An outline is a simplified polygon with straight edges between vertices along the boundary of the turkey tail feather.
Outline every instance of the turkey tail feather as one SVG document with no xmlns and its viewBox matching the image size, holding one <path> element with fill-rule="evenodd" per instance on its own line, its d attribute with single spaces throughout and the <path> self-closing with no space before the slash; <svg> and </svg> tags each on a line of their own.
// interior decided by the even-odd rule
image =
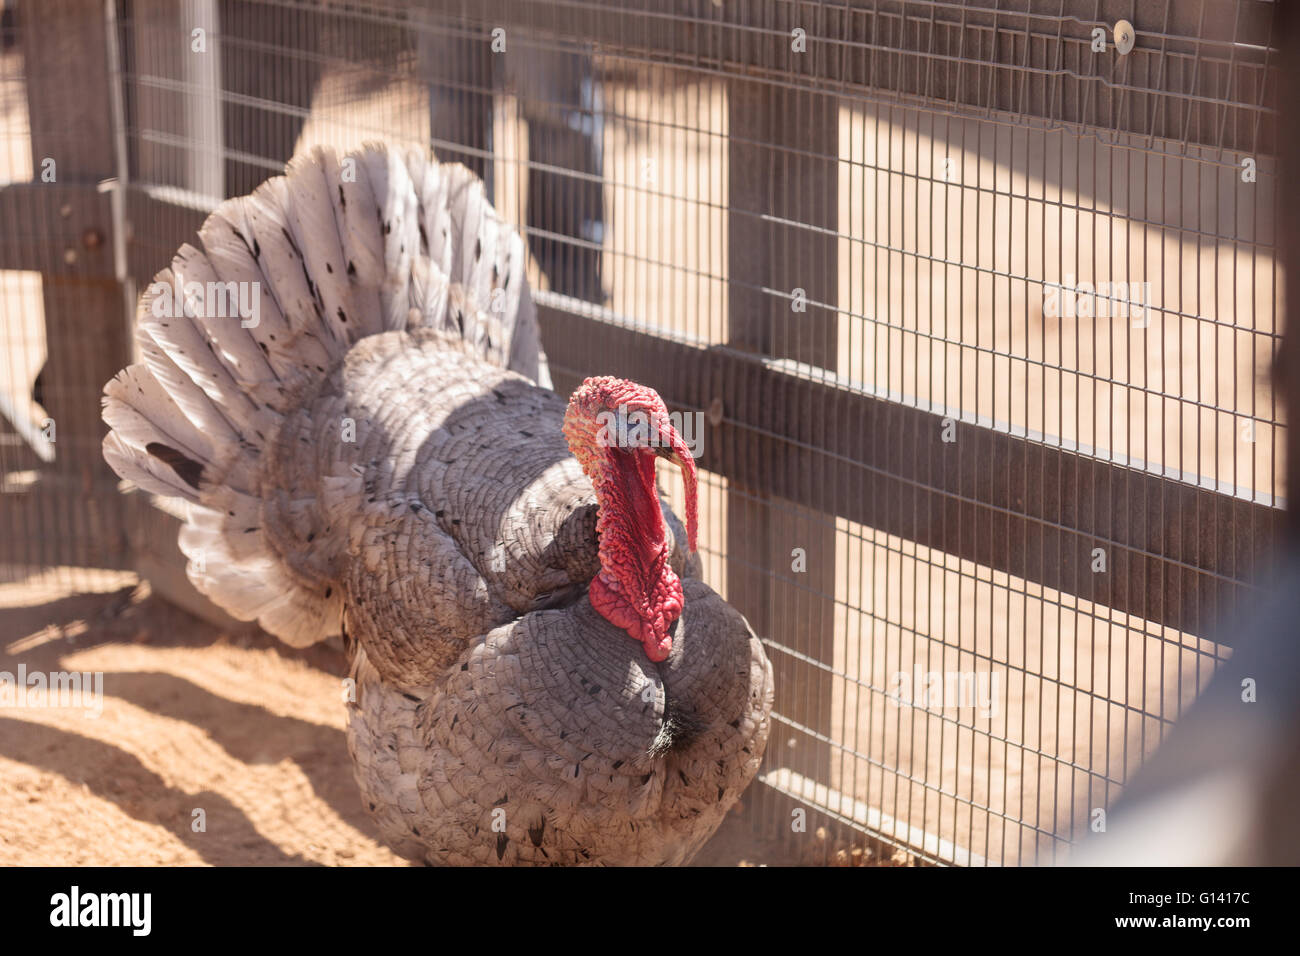
<svg viewBox="0 0 1300 956">
<path fill-rule="evenodd" d="M 280 557 L 262 532 L 268 497 L 294 490 L 262 488 L 259 463 L 297 397 L 323 379 L 356 342 L 375 333 L 423 327 L 456 331 L 482 358 L 550 385 L 525 275 L 526 255 L 521 237 L 495 214 L 478 179 L 463 166 L 430 161 L 421 153 L 371 144 L 341 158 L 320 146 L 289 163 L 286 175 L 267 180 L 250 196 L 229 199 L 214 211 L 199 231 L 202 249 L 184 244 L 142 297 L 136 323 L 141 362 L 121 371 L 104 389 L 105 458 L 118 474 L 146 491 L 188 501 L 189 517 L 179 539 L 193 583 L 236 618 L 257 621 L 289 643 L 301 647 L 340 631 L 341 607 L 336 589 Z"/>
</svg>

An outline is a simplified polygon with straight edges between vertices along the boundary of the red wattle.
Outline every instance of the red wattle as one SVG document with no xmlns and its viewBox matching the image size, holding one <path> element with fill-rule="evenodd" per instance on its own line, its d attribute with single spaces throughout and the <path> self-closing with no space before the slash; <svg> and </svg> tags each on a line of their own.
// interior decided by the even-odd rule
<svg viewBox="0 0 1300 956">
<path fill-rule="evenodd" d="M 660 662 L 669 657 L 673 644 L 669 631 L 682 612 L 685 602 L 681 582 L 669 563 L 669 547 L 655 482 L 656 455 L 662 455 L 681 467 L 686 497 L 687 546 L 695 552 L 697 531 L 696 467 L 690 450 L 673 425 L 665 405 L 654 390 L 625 380 L 604 376 L 586 379 L 572 394 L 563 425 L 566 440 L 595 489 L 599 510 L 598 522 L 600 570 L 589 586 L 589 602 L 603 617 L 641 643 L 651 661 Z M 624 432 L 630 425 L 624 417 L 630 410 L 653 422 L 653 432 L 630 442 Z M 665 441 L 671 453 L 663 453 Z"/>
<path fill-rule="evenodd" d="M 672 639 L 668 632 L 673 622 L 680 616 L 683 605 L 683 595 L 680 581 L 669 567 L 666 573 L 672 577 L 661 579 L 663 586 L 656 589 L 653 606 L 642 610 L 636 609 L 621 590 L 614 590 L 599 573 L 589 588 L 589 599 L 594 609 L 614 625 L 624 630 L 643 645 L 644 651 L 652 662 L 661 662 L 667 659 L 672 649 Z"/>
<path fill-rule="evenodd" d="M 600 506 L 599 520 L 601 569 L 589 588 L 589 599 L 598 613 L 642 643 L 648 657 L 656 663 L 667 658 L 673 644 L 668 630 L 681 613 L 685 601 L 680 581 L 671 567 L 663 519 L 655 487 L 655 458 L 648 452 L 610 449 L 605 472 L 596 483 Z"/>
</svg>

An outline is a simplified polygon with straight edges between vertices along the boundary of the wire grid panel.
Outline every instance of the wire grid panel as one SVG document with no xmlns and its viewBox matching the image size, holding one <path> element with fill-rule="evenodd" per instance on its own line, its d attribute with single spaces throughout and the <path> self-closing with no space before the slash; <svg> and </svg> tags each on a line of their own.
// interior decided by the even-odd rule
<svg viewBox="0 0 1300 956">
<path fill-rule="evenodd" d="M 566 3 L 311 5 L 264 0 L 173 5 L 136 0 L 120 24 L 131 186 L 159 201 L 133 216 L 132 271 L 145 281 L 186 237 L 185 215 L 250 188 L 316 141 L 347 149 L 371 138 L 425 145 L 483 175 L 499 210 L 525 232 L 557 389 L 588 374 L 639 368 L 673 406 L 707 416 L 701 485 L 706 577 L 762 635 L 778 676 L 778 714 L 751 812 L 759 834 L 779 836 L 796 859 L 823 858 L 865 834 L 929 860 L 966 864 L 1055 862 L 1109 802 L 1230 651 L 1206 638 L 1227 594 L 1246 594 L 1281 496 L 1284 434 L 1268 372 L 1278 342 L 1269 38 L 1254 3 L 1169 3 L 1135 17 L 1140 45 L 1125 59 L 1107 42 L 1114 10 L 1018 5 L 759 3 L 734 13 L 708 2 L 653 5 Z M 703 384 L 704 355 L 737 370 Z"/>
<path fill-rule="evenodd" d="M 110 88 L 101 25 L 91 19 L 98 42 L 85 52 L 86 35 L 74 25 L 63 32 L 31 29 L 35 6 L 6 4 L 0 24 L 0 295 L 0 589 L 0 604 L 27 603 L 71 589 L 112 589 L 132 580 L 125 568 L 121 506 L 115 483 L 100 456 L 99 390 L 124 357 L 117 347 L 124 340 L 123 299 L 112 279 L 106 197 L 97 195 L 94 180 L 113 171 L 96 151 L 108 137 L 107 106 L 85 93 L 85 83 L 102 92 Z M 62 67 L 72 50 L 78 53 L 83 72 L 74 76 Z"/>
</svg>

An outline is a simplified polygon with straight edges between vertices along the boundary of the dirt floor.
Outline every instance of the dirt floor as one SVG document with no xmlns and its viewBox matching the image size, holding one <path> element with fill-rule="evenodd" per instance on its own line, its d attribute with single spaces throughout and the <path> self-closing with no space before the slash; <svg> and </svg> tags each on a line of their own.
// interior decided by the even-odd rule
<svg viewBox="0 0 1300 956">
<path fill-rule="evenodd" d="M 129 573 L 67 570 L 0 584 L 0 670 L 11 674 L 62 671 L 103 672 L 103 707 L 97 716 L 79 707 L 0 707 L 0 865 L 406 865 L 377 841 L 356 792 L 345 742 L 339 680 L 345 669 L 342 652 L 327 646 L 295 652 L 257 630 L 227 634 L 162 600 Z M 869 851 L 824 847 L 825 834 L 814 833 L 799 857 L 755 836 L 742 803 L 696 862 L 716 866 L 794 864 L 822 859 L 858 866 L 870 859 Z"/>
</svg>

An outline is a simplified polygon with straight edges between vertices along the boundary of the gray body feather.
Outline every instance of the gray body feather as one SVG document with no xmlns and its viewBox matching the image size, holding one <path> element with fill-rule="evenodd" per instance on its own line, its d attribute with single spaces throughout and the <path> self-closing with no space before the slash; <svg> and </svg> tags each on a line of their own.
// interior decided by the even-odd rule
<svg viewBox="0 0 1300 956">
<path fill-rule="evenodd" d="M 373 146 L 342 159 L 319 148 L 247 197 L 224 203 L 201 229 L 202 250 L 184 245 L 157 282 L 256 283 L 261 292 L 257 324 L 208 315 L 199 301 L 155 309 L 156 288 L 142 299 L 138 329 L 143 362 L 124 370 L 105 388 L 106 458 L 119 474 L 151 492 L 190 502 L 181 542 L 195 586 L 236 617 L 253 620 L 295 647 L 345 633 L 356 687 L 347 736 L 362 797 L 388 843 L 404 855 L 430 863 L 681 863 L 690 859 L 757 771 L 767 733 L 772 670 L 745 620 L 702 583 L 677 518 L 663 506 L 687 598 L 670 660 L 653 665 L 636 642 L 592 611 L 585 589 L 598 568 L 594 493 L 561 435 L 565 401 L 550 390 L 517 234 L 496 216 L 476 179 L 464 169 Z"/>
</svg>

